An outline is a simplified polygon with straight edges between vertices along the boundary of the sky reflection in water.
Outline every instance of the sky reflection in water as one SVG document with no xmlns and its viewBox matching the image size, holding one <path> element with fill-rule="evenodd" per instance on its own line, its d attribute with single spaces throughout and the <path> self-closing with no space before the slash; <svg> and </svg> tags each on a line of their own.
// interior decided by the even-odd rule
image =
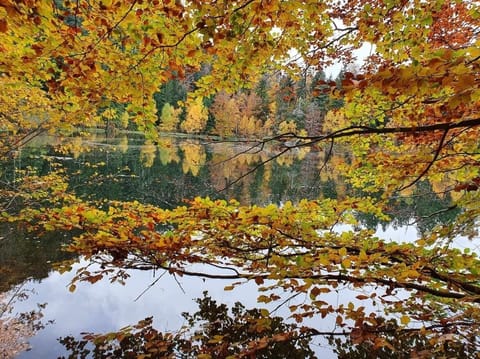
<svg viewBox="0 0 480 359">
<path fill-rule="evenodd" d="M 32 350 L 20 354 L 17 358 L 54 358 L 65 353 L 63 347 L 56 339 L 69 335 L 79 336 L 83 332 L 92 332 L 99 333 L 115 331 L 125 326 L 134 324 L 148 316 L 153 316 L 155 328 L 166 331 L 176 331 L 185 323 L 181 313 L 186 311 L 193 313 L 198 309 L 194 299 L 201 297 L 206 289 L 212 298 L 231 307 L 236 301 L 240 301 L 248 308 L 256 306 L 257 286 L 253 283 L 247 283 L 231 291 L 222 290 L 230 281 L 192 278 L 177 278 L 182 288 L 171 275 L 165 275 L 152 287 L 144 293 L 145 289 L 163 273 L 157 272 L 154 277 L 153 272 L 141 271 L 133 271 L 125 286 L 116 283 L 112 284 L 105 279 L 94 284 L 86 283 L 78 283 L 76 291 L 70 294 L 68 286 L 80 264 L 76 264 L 71 272 L 65 273 L 51 272 L 48 278 L 40 281 L 28 282 L 23 288 L 33 289 L 34 293 L 26 301 L 18 303 L 15 308 L 17 312 L 29 311 L 36 307 L 36 303 L 48 303 L 44 311 L 44 322 L 55 320 L 30 340 Z M 376 233 L 383 238 L 399 241 L 416 239 L 416 229 L 412 227 L 404 227 L 396 229 L 389 227 Z M 341 287 L 338 292 L 323 294 L 322 300 L 347 303 L 353 300 L 358 293 Z M 327 359 L 336 357 L 323 341 L 316 339 L 313 343 L 321 357 Z M 274 314 L 285 317 L 289 315 L 288 306 L 304 301 L 304 297 L 297 297 Z M 324 323 L 312 322 L 318 330 L 333 330 L 333 322 L 325 320 Z M 85 260 L 80 265 L 86 265 Z M 140 299 L 134 301 L 141 294 Z"/>
<path fill-rule="evenodd" d="M 25 312 L 36 308 L 36 303 L 47 303 L 44 313 L 44 322 L 55 320 L 30 340 L 32 350 L 21 354 L 18 358 L 54 358 L 65 353 L 64 349 L 57 339 L 69 335 L 78 336 L 83 332 L 101 333 L 118 330 L 125 326 L 134 324 L 148 316 L 154 316 L 154 327 L 161 331 L 175 331 L 185 324 L 181 312 L 194 312 L 198 309 L 194 299 L 202 297 L 202 293 L 207 290 L 213 299 L 230 307 L 238 300 L 248 308 L 256 306 L 257 287 L 253 282 L 243 285 L 227 293 L 222 289 L 230 283 L 226 281 L 191 278 L 178 278 L 181 288 L 172 276 L 166 275 L 136 301 L 135 300 L 161 273 L 135 271 L 124 286 L 103 280 L 94 284 L 79 283 L 74 293 L 68 292 L 68 286 L 75 272 L 76 265 L 73 271 L 63 274 L 51 271 L 48 277 L 40 281 L 28 281 L 23 288 L 36 291 L 27 300 L 16 305 L 15 312 Z M 72 173 L 82 167 L 88 173 L 83 161 L 107 159 L 105 167 L 96 168 L 107 180 L 85 189 L 85 193 L 91 190 L 98 191 L 100 196 L 126 194 L 131 197 L 146 196 L 138 199 L 162 203 L 174 203 L 181 197 L 199 195 L 199 188 L 210 191 L 220 170 L 216 167 L 199 171 L 199 177 L 194 176 L 179 163 L 161 164 L 161 153 L 147 170 L 138 161 L 138 147 L 129 147 L 125 154 L 118 151 L 90 153 L 86 158 L 67 163 Z M 303 161 L 287 166 L 276 164 L 268 171 L 260 170 L 243 184 L 239 184 L 239 191 L 232 188 L 231 195 L 235 197 L 240 194 L 247 203 L 256 198 L 262 202 L 267 198 L 278 204 L 288 199 L 312 196 L 334 197 L 345 193 L 331 186 L 337 176 L 323 178 L 318 172 L 318 159 L 311 153 Z M 412 241 L 417 238 L 417 229 L 413 226 L 398 226 L 394 228 L 389 225 L 385 230 L 379 229 L 376 235 L 389 241 Z M 340 286 L 337 291 L 322 295 L 322 300 L 336 303 L 354 301 L 359 292 Z M 327 346 L 324 340 L 316 338 L 312 342 L 319 356 L 326 359 L 336 357 Z M 233 178 L 220 178 L 222 184 L 235 178 L 246 168 L 247 163 L 241 163 L 220 173 L 230 173 Z M 306 325 L 311 324 L 319 330 L 332 331 L 335 323 L 327 318 L 320 323 L 316 321 L 304 321 Z M 298 296 L 274 314 L 285 317 L 289 315 L 288 305 L 301 303 L 306 297 Z M 108 175 L 121 172 L 126 162 L 132 171 L 128 176 L 111 179 Z M 82 177 L 76 185 L 82 190 L 86 182 Z M 271 191 L 268 196 L 260 195 L 262 189 Z M 459 247 L 472 246 L 462 240 Z M 338 226 L 337 230 L 348 230 L 346 226 Z M 335 174 L 334 167 L 328 173 Z M 267 173 L 276 173 L 271 178 Z M 265 183 L 265 178 L 270 178 L 269 183 Z M 168 193 L 168 201 L 164 199 Z M 215 152 L 209 155 L 215 157 Z"/>
</svg>

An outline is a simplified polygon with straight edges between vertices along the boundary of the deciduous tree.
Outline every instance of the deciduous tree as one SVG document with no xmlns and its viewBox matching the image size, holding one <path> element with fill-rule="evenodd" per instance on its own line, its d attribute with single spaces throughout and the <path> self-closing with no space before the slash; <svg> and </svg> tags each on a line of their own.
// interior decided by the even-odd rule
<svg viewBox="0 0 480 359">
<path fill-rule="evenodd" d="M 181 129 L 188 133 L 199 133 L 205 128 L 208 118 L 208 113 L 204 105 L 203 106 L 202 98 L 198 98 L 187 103 L 186 116 L 184 121 L 180 125 Z"/>
<path fill-rule="evenodd" d="M 227 136 L 238 135 L 238 127 L 240 119 L 241 114 L 239 108 L 238 103 L 234 97 L 230 95 L 223 91 L 221 91 L 216 95 L 212 105 L 209 109 L 215 120 L 215 132 L 222 136 Z"/>
<path fill-rule="evenodd" d="M 174 108 L 170 103 L 165 103 L 162 109 L 161 116 L 160 118 L 161 122 L 159 126 L 159 131 L 171 132 L 176 130 L 179 122 L 181 118 L 179 118 L 181 110 Z"/>
</svg>

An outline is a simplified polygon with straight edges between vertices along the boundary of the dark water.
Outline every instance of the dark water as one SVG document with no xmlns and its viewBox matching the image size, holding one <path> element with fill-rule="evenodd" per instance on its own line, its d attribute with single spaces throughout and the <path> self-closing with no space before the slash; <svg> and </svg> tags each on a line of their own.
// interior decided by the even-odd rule
<svg viewBox="0 0 480 359">
<path fill-rule="evenodd" d="M 342 151 L 338 150 L 329 164 L 320 171 L 324 163 L 324 151 L 308 152 L 292 151 L 275 160 L 268 160 L 282 148 L 272 147 L 260 152 L 254 143 L 206 143 L 199 140 L 186 140 L 163 138 L 155 144 L 140 138 L 123 137 L 111 140 L 93 137 L 88 140 L 70 139 L 59 150 L 56 138 L 45 138 L 35 145 L 24 149 L 4 165 L 1 174 L 3 183 L 11 183 L 17 175 L 15 170 L 31 167 L 45 175 L 59 163 L 71 176 L 70 187 L 81 197 L 132 200 L 154 204 L 164 208 L 171 208 L 194 196 L 209 196 L 215 198 L 235 198 L 244 204 L 280 204 L 288 200 L 295 202 L 303 198 L 340 198 L 353 191 L 335 169 L 335 164 L 349 159 Z M 65 235 L 49 235 L 38 239 L 23 229 L 7 223 L 0 226 L 0 289 L 4 292 L 19 285 L 29 296 L 15 304 L 15 312 L 31 311 L 39 303 L 45 303 L 42 321 L 48 324 L 30 340 L 31 350 L 21 354 L 20 358 L 55 358 L 63 353 L 64 349 L 57 339 L 67 335 L 77 336 L 83 332 L 97 332 L 114 331 L 152 315 L 159 330 L 175 331 L 185 324 L 180 313 L 197 309 L 193 299 L 200 297 L 204 290 L 208 290 L 212 297 L 230 305 L 239 300 L 247 306 L 254 306 L 257 293 L 255 285 L 247 285 L 233 292 L 224 292 L 225 282 L 183 278 L 179 280 L 166 275 L 142 295 L 159 274 L 150 272 L 133 272 L 125 287 L 105 280 L 94 285 L 81 284 L 73 294 L 68 291 L 68 285 L 78 265 L 72 271 L 61 274 L 53 268 L 55 263 L 73 256 L 61 250 L 61 246 L 69 240 Z M 396 223 L 383 225 L 385 231 L 378 230 L 383 237 L 405 239 L 414 238 L 417 230 L 427 229 L 436 223 L 419 222 L 420 228 L 404 227 L 411 218 L 421 218 L 423 213 L 447 206 L 449 198 L 425 196 L 412 203 L 399 201 L 392 206 Z M 375 218 L 366 216 L 360 220 L 365 226 L 376 228 L 382 225 Z M 325 343 L 316 342 L 316 351 L 326 358 L 332 355 L 331 350 L 324 347 Z M 428 192 L 429 183 L 424 183 L 418 192 Z M 327 322 L 324 329 L 331 329 Z"/>
</svg>

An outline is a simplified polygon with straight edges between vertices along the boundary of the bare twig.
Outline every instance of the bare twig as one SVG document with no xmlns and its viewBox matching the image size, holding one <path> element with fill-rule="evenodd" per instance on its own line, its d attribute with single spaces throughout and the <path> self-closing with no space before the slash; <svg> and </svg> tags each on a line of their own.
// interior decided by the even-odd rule
<svg viewBox="0 0 480 359">
<path fill-rule="evenodd" d="M 436 150 L 432 159 L 428 164 L 417 177 L 413 181 L 406 185 L 400 188 L 398 191 L 400 191 L 404 190 L 413 186 L 421 179 L 425 176 L 436 161 L 437 160 L 442 149 L 448 132 L 448 129 L 446 129 L 443 134 L 440 140 Z"/>
<path fill-rule="evenodd" d="M 149 283 L 148 287 L 143 290 L 134 300 L 135 303 L 138 299 L 139 299 L 149 290 L 167 273 L 166 269 L 161 275 L 150 284 Z"/>
</svg>

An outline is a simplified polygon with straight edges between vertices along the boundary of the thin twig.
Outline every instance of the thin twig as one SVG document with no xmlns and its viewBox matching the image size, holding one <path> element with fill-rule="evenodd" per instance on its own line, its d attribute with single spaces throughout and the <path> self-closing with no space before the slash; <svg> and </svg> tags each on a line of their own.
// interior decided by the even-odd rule
<svg viewBox="0 0 480 359">
<path fill-rule="evenodd" d="M 179 287 L 183 293 L 184 294 L 186 294 L 186 292 L 181 284 L 178 279 L 176 275 L 174 274 L 176 273 L 173 273 L 173 277 Z"/>
<path fill-rule="evenodd" d="M 275 313 L 276 311 L 288 302 L 296 297 L 301 294 L 303 293 L 301 292 L 297 292 L 297 293 L 289 297 L 281 303 L 274 308 L 270 313 L 271 314 Z"/>
<path fill-rule="evenodd" d="M 146 288 L 134 299 L 134 303 L 135 302 L 139 299 L 149 290 L 167 273 L 166 269 L 160 276 L 156 279 Z"/>
<path fill-rule="evenodd" d="M 446 129 L 443 133 L 436 150 L 432 159 L 428 164 L 422 171 L 415 179 L 415 180 L 411 182 L 407 185 L 400 188 L 398 191 L 402 191 L 413 186 L 421 179 L 425 176 L 436 161 L 437 160 L 442 149 L 447 135 L 448 133 L 448 129 Z"/>
<path fill-rule="evenodd" d="M 25 283 L 23 283 L 19 286 L 18 286 L 13 294 L 5 305 L 4 310 L 1 311 L 0 316 L 1 317 L 5 314 L 13 302 L 20 292 Z"/>
</svg>

